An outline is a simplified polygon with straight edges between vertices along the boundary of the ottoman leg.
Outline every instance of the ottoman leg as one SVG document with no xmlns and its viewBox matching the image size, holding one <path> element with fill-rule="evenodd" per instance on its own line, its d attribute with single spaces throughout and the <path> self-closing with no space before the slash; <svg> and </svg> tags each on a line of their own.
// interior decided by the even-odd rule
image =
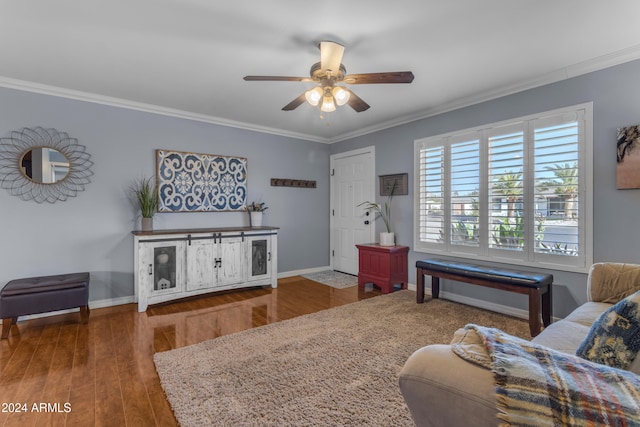
<svg viewBox="0 0 640 427">
<path fill-rule="evenodd" d="M 88 305 L 86 305 L 80 307 L 80 314 L 81 322 L 84 324 L 88 323 L 89 315 L 90 310 L 89 309 Z"/>
<path fill-rule="evenodd" d="M 11 326 L 17 322 L 17 318 L 13 317 L 15 318 L 3 318 L 2 321 L 2 332 L 0 338 L 2 339 L 6 339 L 8 338 L 11 327 Z"/>
</svg>

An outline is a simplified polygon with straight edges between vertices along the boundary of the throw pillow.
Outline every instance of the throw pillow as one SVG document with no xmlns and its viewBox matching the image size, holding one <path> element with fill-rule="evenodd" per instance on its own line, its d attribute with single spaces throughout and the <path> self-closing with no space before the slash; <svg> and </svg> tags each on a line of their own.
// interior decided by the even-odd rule
<svg viewBox="0 0 640 427">
<path fill-rule="evenodd" d="M 628 369 L 640 350 L 640 290 L 620 301 L 600 315 L 598 319 L 594 322 L 587 336 L 576 351 L 576 355 L 590 361 L 622 369 Z"/>
</svg>

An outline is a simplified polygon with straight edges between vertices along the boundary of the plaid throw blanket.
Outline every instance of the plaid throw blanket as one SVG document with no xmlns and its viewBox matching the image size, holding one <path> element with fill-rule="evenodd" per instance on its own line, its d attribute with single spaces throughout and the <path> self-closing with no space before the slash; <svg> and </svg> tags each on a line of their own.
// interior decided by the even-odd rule
<svg viewBox="0 0 640 427">
<path fill-rule="evenodd" d="M 506 426 L 640 426 L 640 377 L 630 372 L 587 361 L 576 356 L 559 352 L 507 334 L 499 330 L 468 324 L 464 329 L 474 329 L 482 338 L 492 360 L 491 366 L 495 376 L 499 418 Z"/>
</svg>

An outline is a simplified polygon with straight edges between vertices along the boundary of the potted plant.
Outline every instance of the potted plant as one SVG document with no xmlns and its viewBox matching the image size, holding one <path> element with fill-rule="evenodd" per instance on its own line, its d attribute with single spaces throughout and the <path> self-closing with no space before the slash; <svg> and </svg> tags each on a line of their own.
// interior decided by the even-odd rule
<svg viewBox="0 0 640 427">
<path fill-rule="evenodd" d="M 386 232 L 380 232 L 380 240 L 379 244 L 382 246 L 395 246 L 395 233 L 391 231 L 390 221 L 391 217 L 391 203 L 396 186 L 396 183 L 394 182 L 387 200 L 384 205 L 377 203 L 366 201 L 358 205 L 359 206 L 365 205 L 365 209 L 372 210 L 377 213 L 384 223 L 386 228 Z"/>
<path fill-rule="evenodd" d="M 262 216 L 263 212 L 269 208 L 265 206 L 265 202 L 252 202 L 246 206 L 245 205 L 245 210 L 249 213 L 250 227 L 260 227 L 262 224 Z"/>
<path fill-rule="evenodd" d="M 153 217 L 157 210 L 159 202 L 157 184 L 154 177 L 146 178 L 143 177 L 135 182 L 131 189 L 135 196 L 142 215 L 141 227 L 142 231 L 151 231 L 153 228 Z"/>
</svg>

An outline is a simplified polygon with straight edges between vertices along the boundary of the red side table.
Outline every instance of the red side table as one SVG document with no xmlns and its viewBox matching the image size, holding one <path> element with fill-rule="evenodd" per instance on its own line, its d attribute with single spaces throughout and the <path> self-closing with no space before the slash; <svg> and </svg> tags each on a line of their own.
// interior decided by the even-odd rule
<svg viewBox="0 0 640 427">
<path fill-rule="evenodd" d="M 408 281 L 408 267 L 407 256 L 409 247 L 405 246 L 381 246 L 378 244 L 364 244 L 355 246 L 359 249 L 359 260 L 358 287 L 363 288 L 365 283 L 372 283 L 378 286 L 383 294 L 392 292 L 395 284 L 401 284 L 402 289 L 406 289 Z"/>
</svg>

